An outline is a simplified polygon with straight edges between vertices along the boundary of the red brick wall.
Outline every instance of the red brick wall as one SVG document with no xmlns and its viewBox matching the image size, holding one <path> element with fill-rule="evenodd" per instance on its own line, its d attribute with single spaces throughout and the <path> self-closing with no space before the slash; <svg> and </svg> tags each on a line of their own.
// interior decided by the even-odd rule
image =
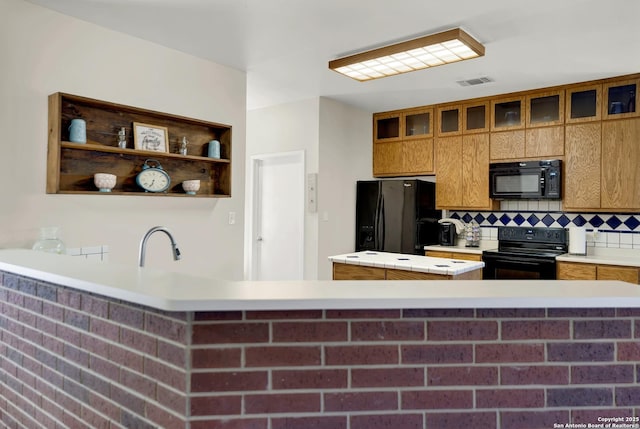
<svg viewBox="0 0 640 429">
<path fill-rule="evenodd" d="M 185 428 L 187 404 L 187 367 L 189 332 L 186 313 L 165 313 L 0 272 L 0 367 L 0 427 L 53 429 L 60 428 L 132 428 L 141 429 L 161 427 L 170 428 Z"/>
<path fill-rule="evenodd" d="M 0 376 L 0 427 L 54 428 L 59 427 L 139 428 L 156 427 L 198 429 L 401 429 L 498 428 L 503 429 L 554 428 L 554 423 L 597 424 L 599 418 L 629 418 L 640 417 L 640 309 L 550 309 L 404 310 L 166 313 L 5 274 L 0 294 L 0 354 L 2 361 Z"/>
</svg>

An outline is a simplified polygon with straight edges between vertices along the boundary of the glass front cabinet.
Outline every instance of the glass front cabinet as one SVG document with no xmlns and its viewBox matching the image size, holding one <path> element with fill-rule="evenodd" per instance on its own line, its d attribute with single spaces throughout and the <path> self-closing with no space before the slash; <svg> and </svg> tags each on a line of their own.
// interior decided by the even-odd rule
<svg viewBox="0 0 640 429">
<path fill-rule="evenodd" d="M 439 106 L 437 110 L 438 118 L 438 123 L 437 136 L 445 136 L 458 135 L 462 133 L 462 107 L 459 103 L 454 105 Z"/>
<path fill-rule="evenodd" d="M 594 84 L 592 85 L 583 85 L 571 87 L 565 91 L 566 101 L 566 106 L 565 123 L 578 123 L 583 122 L 598 121 L 602 119 L 602 84 Z"/>
<path fill-rule="evenodd" d="M 504 99 L 493 100 L 491 103 L 492 108 L 491 127 L 492 131 L 503 131 L 514 129 L 520 129 L 524 128 L 524 121 L 526 114 L 525 96 L 523 96 Z"/>
<path fill-rule="evenodd" d="M 531 128 L 545 126 L 562 125 L 564 122 L 564 90 L 558 90 L 556 91 L 550 91 L 531 94 L 526 97 L 526 103 L 527 107 L 526 114 L 526 127 Z"/>
<path fill-rule="evenodd" d="M 603 85 L 603 94 L 605 101 L 603 115 L 603 119 L 614 119 L 639 116 L 637 111 L 638 93 L 638 86 L 640 79 L 629 79 L 631 80 L 617 81 Z"/>
<path fill-rule="evenodd" d="M 374 124 L 374 141 L 379 142 L 399 141 L 402 137 L 401 123 L 401 112 L 393 112 L 391 113 L 387 113 L 375 114 L 373 118 Z"/>
<path fill-rule="evenodd" d="M 403 122 L 403 140 L 409 140 L 433 137 L 433 108 L 420 108 L 418 109 L 413 109 L 403 112 L 402 116 Z"/>
<path fill-rule="evenodd" d="M 483 102 L 479 102 L 464 104 L 462 108 L 462 124 L 463 134 L 469 134 L 487 132 L 489 131 L 489 114 L 490 104 L 488 100 Z"/>
</svg>

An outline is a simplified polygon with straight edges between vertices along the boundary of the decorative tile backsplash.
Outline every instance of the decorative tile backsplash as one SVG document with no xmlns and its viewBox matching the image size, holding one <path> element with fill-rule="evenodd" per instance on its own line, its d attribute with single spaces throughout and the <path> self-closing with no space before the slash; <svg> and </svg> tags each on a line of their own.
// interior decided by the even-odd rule
<svg viewBox="0 0 640 429">
<path fill-rule="evenodd" d="M 447 215 L 452 218 L 460 219 L 466 223 L 474 220 L 482 227 L 482 239 L 497 239 L 497 226 L 545 227 L 566 228 L 573 226 L 583 227 L 592 234 L 587 234 L 587 245 L 598 247 L 625 248 L 640 248 L 640 214 L 590 213 L 564 213 L 560 201 L 548 201 L 509 200 L 501 202 L 500 211 L 488 212 L 476 212 L 452 211 Z"/>
</svg>

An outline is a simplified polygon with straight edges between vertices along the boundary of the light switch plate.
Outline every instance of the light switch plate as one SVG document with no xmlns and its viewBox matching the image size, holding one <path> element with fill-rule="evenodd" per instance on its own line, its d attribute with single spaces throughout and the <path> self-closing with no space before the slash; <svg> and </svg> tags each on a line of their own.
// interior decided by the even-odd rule
<svg viewBox="0 0 640 429">
<path fill-rule="evenodd" d="M 309 173 L 307 176 L 307 208 L 308 212 L 313 213 L 317 212 L 317 173 Z"/>
</svg>

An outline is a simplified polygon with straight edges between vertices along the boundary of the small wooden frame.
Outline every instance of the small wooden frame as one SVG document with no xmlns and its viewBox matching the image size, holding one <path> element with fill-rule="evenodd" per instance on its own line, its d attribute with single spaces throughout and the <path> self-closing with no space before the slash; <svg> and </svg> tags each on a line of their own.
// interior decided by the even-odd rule
<svg viewBox="0 0 640 429">
<path fill-rule="evenodd" d="M 168 128 L 160 126 L 142 123 L 134 122 L 133 125 L 134 145 L 135 149 L 140 150 L 156 152 L 162 152 L 169 153 L 168 142 Z"/>
</svg>

